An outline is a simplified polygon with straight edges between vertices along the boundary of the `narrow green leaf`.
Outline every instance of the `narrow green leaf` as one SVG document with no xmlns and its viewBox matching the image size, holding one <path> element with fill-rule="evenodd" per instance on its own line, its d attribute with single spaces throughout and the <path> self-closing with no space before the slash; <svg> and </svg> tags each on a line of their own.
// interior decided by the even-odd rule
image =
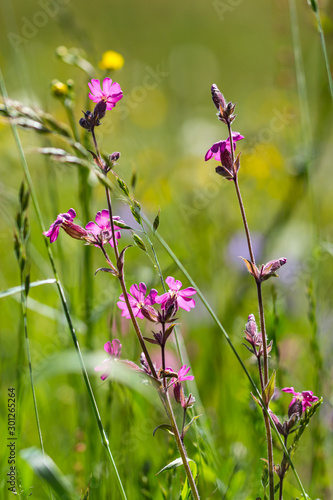
<svg viewBox="0 0 333 500">
<path fill-rule="evenodd" d="M 191 419 L 191 420 L 184 428 L 184 435 L 186 434 L 190 427 L 195 421 L 197 419 L 201 416 L 203 415 L 200 414 L 195 416 Z"/>
<path fill-rule="evenodd" d="M 79 499 L 70 483 L 53 461 L 48 455 L 43 455 L 41 451 L 35 447 L 25 449 L 20 452 L 21 457 L 31 466 L 37 476 L 44 480 L 52 489 L 59 499 L 64 500 L 70 500 Z"/>
<path fill-rule="evenodd" d="M 117 177 L 116 176 L 117 182 L 121 190 L 125 195 L 127 197 L 129 197 L 129 189 L 127 185 L 121 178 Z"/>
<path fill-rule="evenodd" d="M 274 369 L 271 377 L 264 390 L 263 397 L 264 400 L 266 404 L 267 407 L 273 395 L 275 390 L 275 386 L 276 372 Z"/>
<path fill-rule="evenodd" d="M 160 474 L 162 472 L 169 470 L 171 470 L 183 465 L 182 459 L 180 458 L 177 459 L 171 462 L 161 469 L 156 475 Z M 188 463 L 193 462 L 195 462 L 191 459 L 189 458 L 187 459 Z"/>
<path fill-rule="evenodd" d="M 153 436 L 155 436 L 156 431 L 159 429 L 164 431 L 172 435 L 174 435 L 173 431 L 172 430 L 172 426 L 168 424 L 161 424 L 155 428 L 153 432 Z"/>
<path fill-rule="evenodd" d="M 20 293 L 24 288 L 23 286 L 17 286 L 0 292 L 0 299 L 9 296 Z M 50 278 L 52 279 L 40 280 L 42 281 L 37 281 L 30 283 L 29 288 L 40 286 L 46 284 L 52 284 L 56 283 L 56 279 Z"/>
</svg>

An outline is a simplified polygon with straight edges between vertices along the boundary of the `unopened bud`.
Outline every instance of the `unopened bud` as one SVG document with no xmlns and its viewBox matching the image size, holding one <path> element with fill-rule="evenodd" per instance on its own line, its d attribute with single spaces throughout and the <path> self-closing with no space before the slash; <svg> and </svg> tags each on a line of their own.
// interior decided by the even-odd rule
<svg viewBox="0 0 333 500">
<path fill-rule="evenodd" d="M 102 119 L 105 115 L 106 113 L 107 105 L 105 101 L 104 100 L 100 100 L 96 105 L 93 113 L 94 117 L 98 120 Z M 96 124 L 97 126 L 97 123 Z M 98 124 L 99 126 L 99 123 Z"/>
<path fill-rule="evenodd" d="M 246 325 L 246 332 L 249 336 L 253 338 L 257 336 L 257 324 L 256 326 L 255 316 L 252 314 L 251 313 L 248 317 L 248 321 Z"/>
<path fill-rule="evenodd" d="M 53 80 L 51 86 L 51 91 L 54 97 L 60 98 L 67 97 L 69 92 L 69 88 L 68 85 L 57 80 Z"/>
<path fill-rule="evenodd" d="M 112 164 L 113 163 L 119 160 L 119 159 L 121 155 L 121 153 L 119 152 L 114 152 L 110 155 L 109 156 L 109 160 Z"/>
<path fill-rule="evenodd" d="M 299 419 L 300 417 L 301 419 L 302 411 L 302 398 L 298 396 L 296 396 L 294 400 L 289 406 L 288 413 L 288 417 L 291 418 L 295 413 Z"/>
<path fill-rule="evenodd" d="M 218 111 L 219 110 L 221 105 L 224 110 L 226 103 L 223 95 L 219 90 L 216 84 L 213 84 L 211 88 L 212 100 Z"/>
<path fill-rule="evenodd" d="M 276 271 L 282 267 L 287 261 L 287 259 L 285 258 L 281 258 L 274 260 L 270 261 L 266 264 L 261 267 L 260 276 L 260 281 L 264 281 L 268 279 L 272 276 L 279 277 L 277 276 Z"/>
</svg>

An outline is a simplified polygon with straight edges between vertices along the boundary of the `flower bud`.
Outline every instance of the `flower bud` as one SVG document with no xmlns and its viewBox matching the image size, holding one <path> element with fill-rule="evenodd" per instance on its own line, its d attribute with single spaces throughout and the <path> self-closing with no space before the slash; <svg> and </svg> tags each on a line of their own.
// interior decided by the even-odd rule
<svg viewBox="0 0 333 500">
<path fill-rule="evenodd" d="M 114 162 L 118 161 L 121 155 L 121 153 L 119 152 L 114 152 L 110 155 L 109 156 L 109 161 L 112 163 L 116 163 Z"/>
<path fill-rule="evenodd" d="M 61 98 L 67 97 L 69 92 L 69 88 L 68 85 L 57 80 L 53 80 L 51 86 L 51 91 L 54 97 Z"/>
<path fill-rule="evenodd" d="M 260 281 L 264 281 L 268 279 L 272 276 L 279 277 L 276 273 L 276 271 L 282 267 L 287 261 L 287 259 L 285 258 L 278 258 L 280 259 L 270 261 L 266 264 L 261 267 L 260 274 Z"/>
<path fill-rule="evenodd" d="M 219 90 L 215 83 L 213 84 L 211 88 L 212 99 L 218 111 L 219 110 L 221 105 L 223 109 L 226 107 L 226 103 L 223 95 Z"/>
</svg>

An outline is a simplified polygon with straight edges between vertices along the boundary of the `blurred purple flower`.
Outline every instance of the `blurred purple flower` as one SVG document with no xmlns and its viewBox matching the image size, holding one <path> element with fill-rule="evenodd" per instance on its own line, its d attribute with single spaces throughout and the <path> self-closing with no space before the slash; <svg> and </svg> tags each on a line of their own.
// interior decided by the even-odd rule
<svg viewBox="0 0 333 500">
<path fill-rule="evenodd" d="M 230 139 L 229 137 L 225 140 L 214 143 L 212 147 L 208 150 L 205 156 L 205 161 L 207 161 L 212 158 L 213 158 L 218 161 L 221 161 L 221 153 L 222 153 L 226 150 L 231 151 Z M 233 148 L 235 152 L 236 146 L 236 142 L 244 138 L 244 136 L 243 136 L 237 132 L 232 132 L 233 142 Z"/>
<path fill-rule="evenodd" d="M 112 247 L 114 246 L 113 243 L 111 227 L 109 211 L 106 208 L 96 213 L 95 222 L 90 221 L 84 228 L 90 233 L 91 233 L 102 242 L 102 244 L 109 242 Z M 115 227 L 115 239 L 121 239 L 121 233 L 119 229 L 116 225 L 117 221 L 120 220 L 120 216 L 114 216 L 113 219 Z"/>
<path fill-rule="evenodd" d="M 156 297 L 156 303 L 160 303 L 163 310 L 167 310 L 172 304 L 176 302 L 177 306 L 187 311 L 190 311 L 190 309 L 195 307 L 195 303 L 194 299 L 190 298 L 192 295 L 196 294 L 196 290 L 192 287 L 185 288 L 184 290 L 179 290 L 182 286 L 182 282 L 170 276 L 165 279 L 165 281 L 169 287 L 169 292 L 165 293 L 160 296 Z"/>
<path fill-rule="evenodd" d="M 295 391 L 293 387 L 287 387 L 282 389 L 283 392 L 289 393 L 293 394 L 294 397 L 291 402 L 289 406 L 290 408 L 296 401 L 300 401 L 302 404 L 302 409 L 303 413 L 305 411 L 307 407 L 311 407 L 313 402 L 317 401 L 318 397 L 314 396 L 313 392 L 311 391 L 303 391 L 300 393 Z"/>
<path fill-rule="evenodd" d="M 140 285 L 135 284 L 130 287 L 130 294 L 128 294 L 129 301 L 135 317 L 144 318 L 144 316 L 141 311 L 142 306 L 151 306 L 156 303 L 156 298 L 158 293 L 156 289 L 152 289 L 146 297 L 147 286 L 143 283 L 138 284 Z M 121 300 L 117 304 L 122 311 L 122 316 L 130 319 L 130 314 L 123 294 L 121 294 L 119 298 Z"/>
<path fill-rule="evenodd" d="M 50 238 L 50 244 L 56 241 L 58 237 L 60 228 L 64 229 L 66 233 L 75 239 L 81 239 L 88 235 L 85 229 L 78 225 L 73 223 L 73 221 L 76 216 L 76 211 L 72 208 L 66 213 L 62 213 L 58 215 L 56 220 L 52 223 L 48 231 L 43 232 L 43 235 Z"/>
<path fill-rule="evenodd" d="M 110 111 L 123 96 L 123 94 L 120 85 L 116 82 L 112 82 L 111 78 L 105 78 L 103 82 L 103 89 L 101 90 L 100 80 L 96 79 L 92 79 L 91 82 L 87 82 L 90 89 L 89 97 L 93 102 L 98 103 L 102 101 L 106 103 L 106 109 Z"/>
<path fill-rule="evenodd" d="M 104 381 L 110 374 L 111 366 L 111 362 L 119 358 L 120 357 L 122 345 L 118 339 L 115 339 L 111 342 L 109 341 L 104 344 L 104 350 L 109 354 L 109 358 L 105 359 L 102 364 L 95 367 L 95 371 L 104 371 L 100 378 Z"/>
</svg>

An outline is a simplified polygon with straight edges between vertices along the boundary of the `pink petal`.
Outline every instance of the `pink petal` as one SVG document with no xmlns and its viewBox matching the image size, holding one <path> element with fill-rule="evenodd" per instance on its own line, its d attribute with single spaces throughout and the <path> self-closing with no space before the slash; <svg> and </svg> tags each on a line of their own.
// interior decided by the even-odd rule
<svg viewBox="0 0 333 500">
<path fill-rule="evenodd" d="M 108 78 L 105 78 L 103 82 L 103 93 L 106 95 L 110 94 L 110 88 L 112 83 L 112 79 Z"/>
<path fill-rule="evenodd" d="M 91 82 L 88 82 L 88 85 L 91 91 L 91 93 L 95 95 L 95 96 L 99 96 L 102 97 L 103 95 L 102 91 L 101 90 L 100 81 L 97 79 L 92 79 Z"/>
<path fill-rule="evenodd" d="M 177 299 L 178 306 L 183 309 L 189 312 L 191 309 L 195 307 L 195 300 L 187 297 L 180 297 L 180 295 Z"/>
<path fill-rule="evenodd" d="M 170 276 L 165 279 L 166 284 L 168 285 L 171 290 L 174 290 L 175 284 L 175 278 L 174 278 Z"/>
<path fill-rule="evenodd" d="M 94 96 L 93 94 L 89 93 L 88 97 L 94 102 L 96 103 L 100 102 L 103 96 Z"/>
<path fill-rule="evenodd" d="M 287 388 L 283 388 L 282 391 L 288 393 L 290 393 L 294 395 L 298 395 L 300 393 L 296 393 L 294 389 L 294 387 L 289 387 L 291 388 L 285 387 Z"/>
<path fill-rule="evenodd" d="M 189 287 L 182 290 L 178 293 L 178 296 L 187 297 L 196 294 L 196 292 L 195 288 L 191 287 Z"/>
<path fill-rule="evenodd" d="M 158 294 L 157 290 L 156 289 L 152 289 L 149 293 L 144 302 L 146 306 L 147 305 L 154 305 L 156 302 L 156 298 Z"/>
<path fill-rule="evenodd" d="M 114 82 L 113 82 L 110 88 L 110 93 L 113 94 L 122 94 L 122 90 L 119 84 L 120 83 Z"/>
<path fill-rule="evenodd" d="M 56 226 L 58 227 L 55 227 L 50 237 L 50 243 L 53 243 L 58 238 L 60 226 Z"/>
</svg>

